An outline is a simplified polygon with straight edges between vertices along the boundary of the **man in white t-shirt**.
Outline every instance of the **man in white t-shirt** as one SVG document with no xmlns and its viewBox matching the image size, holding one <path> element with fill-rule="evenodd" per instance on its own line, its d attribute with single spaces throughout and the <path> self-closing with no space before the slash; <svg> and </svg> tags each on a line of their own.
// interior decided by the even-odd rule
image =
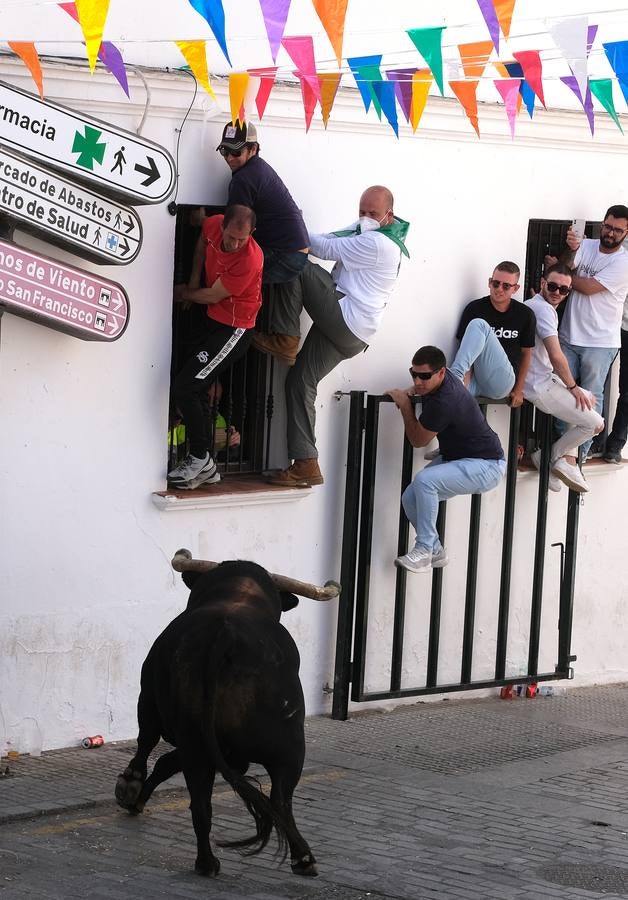
<svg viewBox="0 0 628 900">
<path fill-rule="evenodd" d="M 542 411 L 559 418 L 570 426 L 551 447 L 549 488 L 560 491 L 561 481 L 579 493 L 588 492 L 588 486 L 577 464 L 577 448 L 602 430 L 605 422 L 593 407 L 595 400 L 592 393 L 577 385 L 567 359 L 561 348 L 558 336 L 558 317 L 556 309 L 570 291 L 572 283 L 571 270 L 564 264 L 558 263 L 549 267 L 541 281 L 540 292 L 526 303 L 534 312 L 536 319 L 535 347 L 524 385 L 524 397 Z M 539 469 L 541 450 L 536 450 L 532 455 L 532 461 Z"/>
<path fill-rule="evenodd" d="M 377 329 L 398 275 L 402 252 L 408 255 L 404 243 L 409 223 L 394 216 L 392 193 L 382 185 L 367 188 L 360 198 L 359 220 L 346 230 L 327 234 L 309 234 L 310 253 L 320 259 L 336 261 L 332 273 L 309 261 L 297 280 L 300 286 L 300 293 L 283 312 L 288 334 L 297 333 L 301 307 L 305 308 L 313 323 L 286 379 L 287 429 L 288 456 L 294 461 L 290 467 L 269 477 L 270 483 L 288 486 L 309 486 L 323 483 L 315 440 L 315 404 L 318 383 L 341 362 L 365 350 Z M 257 335 L 255 347 L 276 356 L 284 351 L 285 343 L 278 334 Z"/>
<path fill-rule="evenodd" d="M 599 240 L 584 239 L 571 228 L 567 234 L 567 250 L 560 259 L 574 271 L 572 292 L 559 328 L 560 343 L 576 381 L 595 396 L 595 409 L 602 412 L 604 384 L 611 365 L 620 346 L 620 326 L 624 300 L 628 291 L 628 255 L 621 245 L 628 235 L 628 208 L 622 204 L 609 207 L 603 222 Z M 587 454 L 591 441 L 582 444 L 583 458 Z M 557 422 L 559 430 L 565 431 L 568 424 Z"/>
</svg>

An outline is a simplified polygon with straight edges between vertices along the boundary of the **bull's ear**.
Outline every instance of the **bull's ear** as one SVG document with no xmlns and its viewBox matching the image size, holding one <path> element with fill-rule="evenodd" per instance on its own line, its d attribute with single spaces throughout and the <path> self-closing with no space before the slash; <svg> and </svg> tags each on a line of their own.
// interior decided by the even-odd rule
<svg viewBox="0 0 628 900">
<path fill-rule="evenodd" d="M 299 601 L 298 597 L 294 594 L 285 591 L 281 591 L 280 595 L 282 611 L 285 612 L 294 609 L 298 605 Z"/>
<path fill-rule="evenodd" d="M 189 589 L 193 589 L 192 588 L 202 573 L 196 572 L 191 572 L 187 571 L 180 574 L 184 583 Z"/>
</svg>

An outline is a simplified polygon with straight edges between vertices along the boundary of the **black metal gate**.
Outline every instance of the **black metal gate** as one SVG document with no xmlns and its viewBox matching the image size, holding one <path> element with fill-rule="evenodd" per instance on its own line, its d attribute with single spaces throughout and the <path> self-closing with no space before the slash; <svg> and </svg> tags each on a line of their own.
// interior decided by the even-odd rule
<svg viewBox="0 0 628 900">
<path fill-rule="evenodd" d="M 336 719 L 347 719 L 349 700 L 363 701 L 387 699 L 570 678 L 573 674 L 571 648 L 572 617 L 580 496 L 569 490 L 564 541 L 559 544 L 561 554 L 558 633 L 555 671 L 538 672 L 546 540 L 547 500 L 552 419 L 537 411 L 537 437 L 543 449 L 540 468 L 532 581 L 527 673 L 507 676 L 506 669 L 516 497 L 520 409 L 511 409 L 510 416 L 498 603 L 495 631 L 494 678 L 473 681 L 472 672 L 475 629 L 477 575 L 482 495 L 471 497 L 467 565 L 459 681 L 439 684 L 438 675 L 443 569 L 432 569 L 426 678 L 425 683 L 411 687 L 402 686 L 407 572 L 396 569 L 389 682 L 387 690 L 369 691 L 364 687 L 368 630 L 376 466 L 381 405 L 392 401 L 388 395 L 372 396 L 358 390 L 350 393 L 350 408 L 341 574 L 342 591 L 338 619 L 332 716 Z M 401 494 L 411 480 L 414 450 L 404 437 L 401 465 Z M 409 523 L 400 507 L 398 534 L 398 554 L 407 552 Z M 440 504 L 437 528 L 444 540 L 446 502 Z M 491 400 L 477 399 L 484 412 Z"/>
</svg>

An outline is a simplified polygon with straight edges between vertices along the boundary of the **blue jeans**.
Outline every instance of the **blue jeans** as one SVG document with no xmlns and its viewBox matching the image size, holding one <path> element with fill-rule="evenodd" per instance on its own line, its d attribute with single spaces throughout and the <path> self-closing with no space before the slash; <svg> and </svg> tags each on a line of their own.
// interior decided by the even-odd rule
<svg viewBox="0 0 628 900">
<path fill-rule="evenodd" d="M 515 373 L 506 353 L 486 321 L 482 319 L 473 319 L 467 325 L 457 353 L 450 369 L 461 380 L 467 372 L 472 369 L 472 376 L 468 389 L 473 396 L 483 396 L 493 399 L 501 399 L 509 395 L 515 383 Z"/>
<path fill-rule="evenodd" d="M 308 254 L 300 251 L 266 250 L 264 252 L 264 264 L 262 280 L 264 284 L 284 284 L 293 280 L 302 272 L 308 259 Z"/>
<path fill-rule="evenodd" d="M 603 404 L 604 386 L 610 368 L 618 352 L 616 348 L 584 347 L 570 344 L 561 338 L 560 344 L 575 380 L 582 387 L 590 391 L 595 396 L 595 408 L 598 413 L 602 414 Z M 569 428 L 569 424 L 556 419 L 556 427 L 561 436 Z M 585 460 L 593 439 L 590 439 L 581 445 L 582 460 Z"/>
<path fill-rule="evenodd" d="M 402 496 L 402 504 L 407 517 L 416 530 L 415 546 L 436 553 L 442 548 L 436 529 L 436 523 L 439 502 L 458 495 L 484 493 L 496 487 L 506 473 L 506 463 L 504 459 L 499 460 L 475 458 L 464 458 L 446 462 L 439 456 L 417 474 Z"/>
<path fill-rule="evenodd" d="M 621 343 L 619 373 L 619 395 L 611 431 L 607 438 L 606 445 L 606 451 L 618 452 L 622 449 L 628 439 L 628 330 L 621 329 Z"/>
</svg>

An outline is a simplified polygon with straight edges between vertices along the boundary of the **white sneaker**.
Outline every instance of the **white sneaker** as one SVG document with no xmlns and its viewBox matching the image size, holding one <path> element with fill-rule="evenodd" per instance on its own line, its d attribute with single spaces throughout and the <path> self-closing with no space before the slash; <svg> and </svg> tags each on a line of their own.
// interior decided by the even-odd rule
<svg viewBox="0 0 628 900">
<path fill-rule="evenodd" d="M 561 480 L 553 474 L 551 470 L 550 470 L 548 486 L 551 491 L 558 492 L 561 490 L 562 486 Z M 541 450 L 539 449 L 531 453 L 530 459 L 537 470 L 540 470 Z"/>
<path fill-rule="evenodd" d="M 394 564 L 399 568 L 403 568 L 409 571 L 416 573 L 426 572 L 430 570 L 432 566 L 432 552 L 420 547 L 415 547 L 406 554 L 395 559 Z"/>
<path fill-rule="evenodd" d="M 441 454 L 440 448 L 436 447 L 435 449 L 428 451 L 424 454 L 424 459 L 430 461 L 431 461 L 439 457 Z"/>
<path fill-rule="evenodd" d="M 589 488 L 585 479 L 577 465 L 570 465 L 563 456 L 553 463 L 552 468 L 553 474 L 571 489 L 579 493 L 589 492 Z"/>
<path fill-rule="evenodd" d="M 199 487 L 217 483 L 221 481 L 221 476 L 214 465 L 214 471 L 204 471 L 197 477 L 185 483 L 181 482 L 182 483 L 175 482 L 172 486 L 180 490 L 193 490 Z"/>
<path fill-rule="evenodd" d="M 449 561 L 448 558 L 447 553 L 444 547 L 441 547 L 441 549 L 435 553 L 432 554 L 432 560 L 431 562 L 432 568 L 441 568 L 447 565 Z"/>
<path fill-rule="evenodd" d="M 207 472 L 213 475 L 216 470 L 215 463 L 208 452 L 202 459 L 189 454 L 179 465 L 169 472 L 167 478 L 169 483 L 174 485 L 185 484 L 197 478 L 202 473 Z"/>
</svg>

